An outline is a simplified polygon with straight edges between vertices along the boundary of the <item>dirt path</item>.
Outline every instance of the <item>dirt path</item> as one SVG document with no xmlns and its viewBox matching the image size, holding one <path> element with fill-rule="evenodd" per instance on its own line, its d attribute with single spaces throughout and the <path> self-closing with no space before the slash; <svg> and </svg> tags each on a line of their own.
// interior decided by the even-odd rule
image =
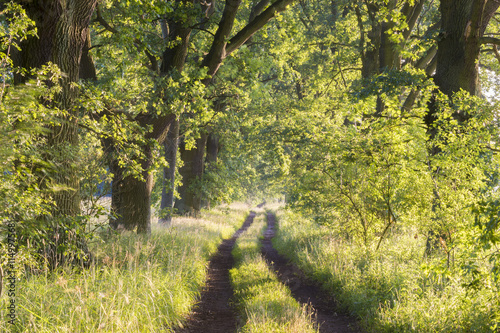
<svg viewBox="0 0 500 333">
<path fill-rule="evenodd" d="M 262 241 L 262 253 L 268 263 L 274 270 L 282 283 L 289 287 L 294 298 L 298 300 L 301 304 L 310 304 L 315 311 L 315 318 L 319 326 L 320 333 L 336 333 L 359 332 L 359 330 L 354 319 L 345 315 L 336 312 L 336 307 L 335 300 L 328 296 L 319 287 L 308 281 L 303 272 L 281 255 L 273 248 L 271 240 L 275 234 L 275 216 L 269 212 L 267 216 L 268 227 L 264 234 L 264 238 Z"/>
<path fill-rule="evenodd" d="M 177 329 L 176 333 L 227 333 L 236 332 L 237 328 L 237 316 L 235 310 L 230 305 L 230 299 L 233 295 L 233 291 L 230 282 L 229 271 L 233 265 L 233 259 L 231 252 L 234 246 L 236 240 L 252 223 L 256 213 L 251 212 L 240 229 L 235 233 L 231 239 L 224 240 L 211 260 L 209 266 L 207 276 L 207 281 L 203 291 L 199 302 L 195 307 L 191 316 L 183 329 Z"/>
</svg>

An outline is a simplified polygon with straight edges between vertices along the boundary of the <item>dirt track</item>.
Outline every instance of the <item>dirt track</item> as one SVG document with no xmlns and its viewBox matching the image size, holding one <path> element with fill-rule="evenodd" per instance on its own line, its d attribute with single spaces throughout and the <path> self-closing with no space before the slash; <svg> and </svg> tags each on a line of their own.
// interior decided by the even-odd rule
<svg viewBox="0 0 500 333">
<path fill-rule="evenodd" d="M 315 318 L 321 333 L 338 333 L 359 332 L 354 319 L 336 311 L 337 306 L 334 299 L 330 297 L 317 286 L 309 281 L 301 270 L 282 256 L 274 249 L 271 241 L 275 234 L 275 226 L 276 222 L 274 214 L 268 213 L 267 217 L 268 227 L 264 234 L 264 238 L 262 241 L 262 254 L 270 266 L 274 270 L 281 282 L 285 284 L 291 291 L 294 298 L 302 304 L 308 304 L 312 306 L 315 311 Z"/>
<path fill-rule="evenodd" d="M 237 315 L 234 309 L 230 306 L 230 302 L 233 292 L 230 282 L 229 271 L 233 265 L 233 259 L 231 253 L 236 240 L 252 223 L 256 213 L 251 212 L 240 229 L 235 233 L 231 239 L 224 240 L 211 260 L 208 269 L 206 286 L 202 292 L 199 303 L 195 307 L 191 316 L 183 329 L 177 329 L 176 333 L 225 333 L 236 332 L 237 328 Z"/>
<path fill-rule="evenodd" d="M 200 300 L 184 327 L 177 329 L 175 333 L 231 333 L 237 331 L 238 319 L 235 309 L 231 305 L 231 299 L 233 292 L 230 281 L 229 272 L 234 263 L 231 252 L 237 239 L 252 223 L 256 214 L 251 212 L 240 229 L 235 233 L 231 239 L 224 240 L 211 260 L 208 269 L 206 286 L 202 292 Z M 276 273 L 281 281 L 291 290 L 293 297 L 303 304 L 307 304 L 314 309 L 314 317 L 321 333 L 348 333 L 359 332 L 354 319 L 348 316 L 336 312 L 335 300 L 327 295 L 318 287 L 309 281 L 302 272 L 274 249 L 271 240 L 275 234 L 275 216 L 269 213 L 267 216 L 268 226 L 262 241 L 262 253 L 268 264 Z"/>
</svg>

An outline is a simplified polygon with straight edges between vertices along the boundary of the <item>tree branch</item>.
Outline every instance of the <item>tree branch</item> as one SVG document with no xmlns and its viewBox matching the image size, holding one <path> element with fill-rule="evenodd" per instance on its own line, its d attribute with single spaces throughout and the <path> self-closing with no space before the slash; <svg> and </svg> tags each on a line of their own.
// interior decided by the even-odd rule
<svg viewBox="0 0 500 333">
<path fill-rule="evenodd" d="M 270 0 L 262 0 L 256 4 L 252 9 L 249 18 L 249 22 L 250 22 L 255 19 L 255 17 L 261 14 L 264 9 L 269 3 Z"/>
<path fill-rule="evenodd" d="M 204 59 L 201 66 L 208 68 L 208 74 L 212 77 L 217 71 L 222 61 L 226 56 L 226 41 L 232 30 L 234 22 L 241 0 L 226 0 L 222 17 L 215 35 L 209 52 Z M 208 84 L 211 80 L 211 78 L 202 81 L 204 84 Z"/>
<path fill-rule="evenodd" d="M 500 39 L 498 38 L 487 36 L 480 38 L 480 43 L 483 44 L 487 44 L 500 45 Z"/>
<path fill-rule="evenodd" d="M 101 14 L 99 5 L 97 5 L 96 12 L 96 21 L 103 27 L 108 31 L 114 34 L 118 34 L 118 31 L 114 28 L 103 18 Z"/>
<path fill-rule="evenodd" d="M 414 27 L 422 11 L 424 3 L 424 0 L 421 0 L 413 6 L 410 6 L 408 2 L 406 2 L 403 10 L 403 14 L 405 14 L 408 27 L 403 33 L 403 36 L 406 41 L 409 38 L 410 34 Z"/>
<path fill-rule="evenodd" d="M 495 57 L 500 64 L 500 54 L 497 48 L 497 45 L 493 45 L 493 52 L 495 56 Z"/>
<path fill-rule="evenodd" d="M 279 13 L 285 10 L 287 6 L 295 0 L 278 0 L 271 5 L 264 11 L 259 15 L 257 16 L 248 24 L 233 37 L 228 41 L 226 48 L 226 56 L 233 52 L 245 43 L 246 39 L 247 40 L 260 29 L 268 22 Z"/>
<path fill-rule="evenodd" d="M 419 59 L 417 61 L 414 66 L 415 68 L 422 69 L 426 68 L 431 62 L 435 56 L 437 52 L 437 45 L 435 44 L 430 48 L 429 48 L 425 55 L 424 55 Z"/>
</svg>

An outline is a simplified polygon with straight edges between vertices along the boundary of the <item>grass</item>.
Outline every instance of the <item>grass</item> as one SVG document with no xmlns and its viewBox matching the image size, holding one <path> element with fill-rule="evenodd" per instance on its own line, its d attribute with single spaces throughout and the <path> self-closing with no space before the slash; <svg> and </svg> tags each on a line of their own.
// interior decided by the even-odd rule
<svg viewBox="0 0 500 333">
<path fill-rule="evenodd" d="M 415 238 L 413 233 L 394 234 L 383 243 L 379 251 L 368 251 L 351 242 L 344 241 L 332 234 L 331 229 L 317 224 L 293 213 L 282 211 L 278 214 L 279 230 L 273 242 L 279 252 L 289 258 L 313 279 L 320 282 L 325 290 L 335 294 L 346 310 L 359 319 L 362 327 L 368 332 L 488 332 L 499 331 L 494 322 L 498 322 L 500 310 L 500 300 L 493 284 L 474 291 L 464 287 L 465 280 L 458 270 L 440 272 L 431 266 L 441 266 L 439 257 L 432 260 L 423 259 L 424 237 Z"/>
<path fill-rule="evenodd" d="M 132 233 L 125 233 L 113 237 L 105 242 L 91 244 L 96 259 L 94 264 L 88 269 L 78 271 L 67 268 L 54 272 L 29 277 L 21 276 L 17 282 L 16 301 L 18 323 L 14 328 L 6 322 L 6 311 L 8 299 L 5 294 L 0 298 L 1 316 L 0 331 L 33 332 L 169 332 L 171 328 L 182 324 L 194 303 L 205 281 L 206 269 L 210 257 L 216 250 L 222 238 L 229 238 L 245 219 L 243 209 L 228 207 L 223 209 L 204 212 L 202 219 L 175 218 L 170 229 L 154 227 L 150 238 L 144 238 Z"/>
<path fill-rule="evenodd" d="M 259 237 L 266 228 L 264 214 L 258 214 L 253 224 L 237 241 L 233 253 L 235 260 L 235 266 L 230 272 L 231 279 L 235 295 L 236 304 L 242 319 L 239 332 L 266 333 L 274 332 L 291 333 L 300 333 L 317 332 L 314 328 L 308 310 L 297 302 L 292 296 L 288 288 L 279 282 L 275 274 L 271 272 L 260 253 L 260 241 Z"/>
</svg>

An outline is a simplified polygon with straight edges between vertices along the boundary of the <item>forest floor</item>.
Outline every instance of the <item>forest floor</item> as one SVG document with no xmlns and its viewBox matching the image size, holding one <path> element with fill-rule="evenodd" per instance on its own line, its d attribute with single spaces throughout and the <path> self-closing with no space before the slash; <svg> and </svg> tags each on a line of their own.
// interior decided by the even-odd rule
<svg viewBox="0 0 500 333">
<path fill-rule="evenodd" d="M 222 333 L 237 332 L 238 316 L 235 309 L 231 306 L 233 292 L 230 281 L 229 272 L 234 263 L 231 253 L 237 239 L 252 223 L 256 214 L 252 211 L 240 229 L 235 233 L 231 239 L 224 240 L 211 260 L 209 265 L 206 284 L 200 298 L 185 326 L 176 330 L 176 333 Z M 291 291 L 294 298 L 300 303 L 308 306 L 312 311 L 312 318 L 319 327 L 319 333 L 348 333 L 359 332 L 355 319 L 338 312 L 335 300 L 327 295 L 316 285 L 306 278 L 303 272 L 276 251 L 273 247 L 271 240 L 274 236 L 276 220 L 274 214 L 268 213 L 267 218 L 268 227 L 263 236 L 262 243 L 262 254 L 269 266 L 276 274 L 281 282 L 285 284 Z"/>
</svg>

